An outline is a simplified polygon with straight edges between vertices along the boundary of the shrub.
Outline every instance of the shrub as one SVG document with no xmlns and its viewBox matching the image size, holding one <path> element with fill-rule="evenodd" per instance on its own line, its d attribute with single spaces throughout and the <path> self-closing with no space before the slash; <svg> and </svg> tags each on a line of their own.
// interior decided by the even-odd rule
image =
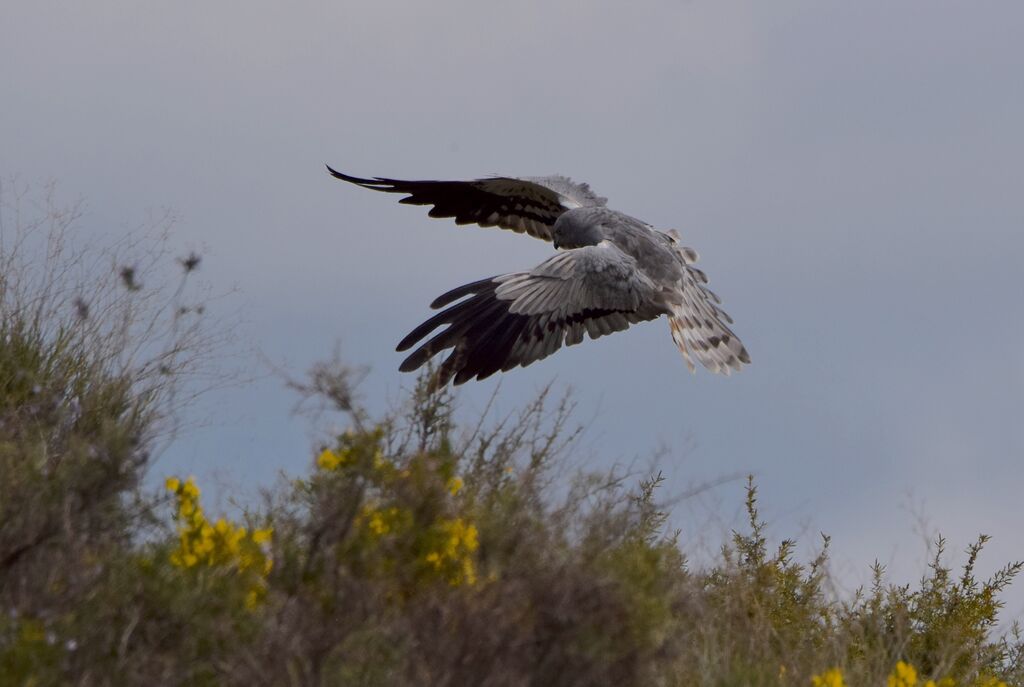
<svg viewBox="0 0 1024 687">
<path fill-rule="evenodd" d="M 987 538 L 972 544 L 963 570 L 955 575 L 946 562 L 944 539 L 919 585 L 890 585 L 877 565 L 873 586 L 846 598 L 829 591 L 828 538 L 811 561 L 797 560 L 792 540 L 769 544 L 753 479 L 746 486 L 747 523 L 707 565 L 692 565 L 659 504 L 660 476 L 567 469 L 576 436 L 569 397 L 554 401 L 547 390 L 515 415 L 469 423 L 457 422 L 450 394 L 428 394 L 425 381 L 412 391 L 403 409 L 376 419 L 360 407 L 353 385 L 360 373 L 337 362 L 315 366 L 310 379 L 290 386 L 347 415 L 349 428 L 317 448 L 306 474 L 284 478 L 244 513 L 209 514 L 194 478 L 170 476 L 161 495 L 140 488 L 156 442 L 165 432 L 201 332 L 173 298 L 147 311 L 136 299 L 151 294 L 139 275 L 107 259 L 89 305 L 59 260 L 80 264 L 87 253 L 50 251 L 51 263 L 23 259 L 5 238 L 0 250 L 0 506 L 0 681 L 6 684 L 373 685 L 605 685 L 987 687 L 1024 684 L 1020 638 L 994 635 L 1001 593 L 1021 569 L 1014 562 L 982 582 L 973 573 Z M 50 210 L 43 214 L 59 240 L 74 218 Z M 178 264 L 184 279 L 196 268 L 187 257 Z"/>
<path fill-rule="evenodd" d="M 175 410 L 189 392 L 188 382 L 217 343 L 203 331 L 202 304 L 187 304 L 188 286 L 198 258 L 189 255 L 176 266 L 181 276 L 172 288 L 142 283 L 170 261 L 165 243 L 125 239 L 110 248 L 84 245 L 76 232 L 81 222 L 81 206 L 60 207 L 52 187 L 37 195 L 14 183 L 0 186 L 0 609 L 0 675 L 11 682 L 61 683 L 73 676 L 86 682 L 114 675 L 139 619 L 135 590 L 144 582 L 139 565 L 146 531 L 158 522 L 154 500 L 141 492 L 141 482 L 157 443 L 169 437 Z M 163 217 L 153 228 L 165 236 L 171 219 Z"/>
</svg>

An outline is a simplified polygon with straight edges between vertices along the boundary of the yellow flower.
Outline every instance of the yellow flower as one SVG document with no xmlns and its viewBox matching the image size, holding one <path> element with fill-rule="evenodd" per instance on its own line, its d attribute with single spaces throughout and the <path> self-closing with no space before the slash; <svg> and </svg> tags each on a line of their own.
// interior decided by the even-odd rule
<svg viewBox="0 0 1024 687">
<path fill-rule="evenodd" d="M 317 460 L 318 467 L 326 471 L 330 471 L 335 469 L 342 463 L 342 459 L 335 452 L 330 449 L 324 449 L 319 456 Z"/>
<path fill-rule="evenodd" d="M 241 576 L 240 584 L 246 592 L 245 604 L 249 609 L 264 598 L 263 586 L 272 566 L 272 561 L 259 546 L 270 540 L 271 529 L 256 530 L 250 535 L 246 527 L 236 526 L 225 518 L 219 518 L 214 524 L 208 520 L 199 503 L 199 490 L 192 477 L 183 483 L 176 478 L 169 478 L 166 485 L 169 490 L 173 489 L 177 497 L 177 507 L 176 518 L 179 542 L 177 548 L 170 553 L 170 560 L 173 565 L 182 568 L 225 566 L 232 568 Z M 257 571 L 254 576 L 249 570 Z"/>
<path fill-rule="evenodd" d="M 476 584 L 477 580 L 475 568 L 475 565 L 472 559 L 467 557 L 462 560 L 462 581 L 471 586 Z"/>
<path fill-rule="evenodd" d="M 193 477 L 189 477 L 187 481 L 182 485 L 181 489 L 182 493 L 186 498 L 194 500 L 200 496 L 200 491 L 196 485 Z"/>
<path fill-rule="evenodd" d="M 474 525 L 470 524 L 464 531 L 464 539 L 463 539 L 465 548 L 469 551 L 476 551 L 478 547 L 478 530 Z"/>
<path fill-rule="evenodd" d="M 180 487 L 181 483 L 179 479 L 175 477 L 168 477 L 165 483 L 166 488 L 168 491 L 176 493 Z"/>
<path fill-rule="evenodd" d="M 900 661 L 896 665 L 893 673 L 889 675 L 887 682 L 887 687 L 916 687 L 918 680 L 916 671 L 910 664 Z"/>
<path fill-rule="evenodd" d="M 454 477 L 449 480 L 447 486 L 448 490 L 453 496 L 458 494 L 464 485 L 464 483 L 462 479 L 458 477 Z"/>
<path fill-rule="evenodd" d="M 466 524 L 463 519 L 457 518 L 446 525 L 445 529 L 449 532 L 449 537 L 447 543 L 447 549 L 454 554 L 459 549 L 460 545 L 469 552 L 475 551 L 478 547 L 478 532 L 474 524 Z"/>
<path fill-rule="evenodd" d="M 374 535 L 379 536 L 386 534 L 389 530 L 388 524 L 387 524 L 379 511 L 374 511 L 370 516 L 368 526 L 370 530 Z"/>
<path fill-rule="evenodd" d="M 839 668 L 832 668 L 818 675 L 813 676 L 811 680 L 813 687 L 845 687 L 844 676 Z M 784 673 L 784 665 L 780 670 L 780 678 Z"/>
<path fill-rule="evenodd" d="M 249 590 L 246 596 L 244 604 L 247 609 L 252 610 L 256 608 L 263 600 L 266 594 L 265 588 L 261 587 L 256 587 L 250 590 Z"/>
<path fill-rule="evenodd" d="M 438 533 L 442 535 L 441 549 L 432 551 L 425 556 L 425 561 L 445 576 L 450 584 L 454 586 L 465 584 L 474 585 L 477 579 L 473 554 L 478 547 L 478 532 L 475 526 L 460 518 L 438 523 Z"/>
</svg>

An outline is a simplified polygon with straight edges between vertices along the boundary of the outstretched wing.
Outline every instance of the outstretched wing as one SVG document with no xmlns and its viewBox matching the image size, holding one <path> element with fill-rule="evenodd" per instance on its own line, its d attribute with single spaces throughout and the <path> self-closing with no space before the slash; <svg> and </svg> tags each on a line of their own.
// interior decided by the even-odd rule
<svg viewBox="0 0 1024 687">
<path fill-rule="evenodd" d="M 412 181 L 376 177 L 368 179 L 355 177 L 337 171 L 327 166 L 329 173 L 339 179 L 370 189 L 386 192 L 408 194 L 398 202 L 405 204 L 433 206 L 428 214 L 432 217 L 453 217 L 458 225 L 477 224 L 485 227 L 496 226 L 550 241 L 552 226 L 559 215 L 572 208 L 605 204 L 606 199 L 595 195 L 586 184 L 578 184 L 563 176 L 515 178 L 511 177 L 496 177 L 467 181 L 438 181 L 434 180 Z"/>
<path fill-rule="evenodd" d="M 497 372 L 528 365 L 552 354 L 562 346 L 580 343 L 586 333 L 595 338 L 628 328 L 630 324 L 653 319 L 668 312 L 657 287 L 637 269 L 635 261 L 609 242 L 561 252 L 530 271 L 503 275 L 461 286 L 437 298 L 431 307 L 445 309 L 416 328 L 398 344 L 397 351 L 408 350 L 444 324 L 448 327 L 420 345 L 402 364 L 400 369 L 405 372 L 416 370 L 441 351 L 454 349 L 441 365 L 433 385 L 439 389 L 451 381 L 460 384 L 472 378 L 483 379 Z"/>
<path fill-rule="evenodd" d="M 732 323 L 732 318 L 719 307 L 720 299 L 706 285 L 708 280 L 704 272 L 692 264 L 699 259 L 695 250 L 680 245 L 677 232 L 668 231 L 669 236 L 684 265 L 677 293 L 671 306 L 669 321 L 673 340 L 681 351 L 691 372 L 695 370 L 690 353 L 709 371 L 728 375 L 750 363 L 750 358 L 742 342 L 727 325 Z"/>
</svg>

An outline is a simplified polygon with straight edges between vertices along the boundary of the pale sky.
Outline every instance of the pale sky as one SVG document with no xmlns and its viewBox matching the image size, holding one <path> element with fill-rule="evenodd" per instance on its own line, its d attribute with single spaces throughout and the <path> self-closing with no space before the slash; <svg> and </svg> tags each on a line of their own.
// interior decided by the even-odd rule
<svg viewBox="0 0 1024 687">
<path fill-rule="evenodd" d="M 152 208 L 171 207 L 181 215 L 174 241 L 204 253 L 203 275 L 218 290 L 238 289 L 213 315 L 242 314 L 239 351 L 251 348 L 299 373 L 341 341 L 350 362 L 373 366 L 364 388 L 370 407 L 384 409 L 411 380 L 398 372 L 394 344 L 426 316 L 433 296 L 476 278 L 529 268 L 549 255 L 550 245 L 508 232 L 461 227 L 327 177 L 323 163 L 363 176 L 437 178 L 562 173 L 590 183 L 614 207 L 680 233 L 695 248 L 754 360 L 734 378 L 687 373 L 663 320 L 563 351 L 539 364 L 503 375 L 499 405 L 512 410 L 548 381 L 577 389 L 582 419 L 596 418 L 584 442 L 597 465 L 646 457 L 665 444 L 669 493 L 723 475 L 753 472 L 761 485 L 762 511 L 777 538 L 802 532 L 808 551 L 818 529 L 833 535 L 836 565 L 848 580 L 864 579 L 874 558 L 891 564 L 895 582 L 917 577 L 925 554 L 916 531 L 920 514 L 960 552 L 979 531 L 994 535 L 984 570 L 1023 556 L 1024 482 L 1024 258 L 1024 5 L 1014 2 L 519 2 L 88 2 L 4 0 L 0 9 L 0 175 L 31 181 L 55 179 L 66 198 L 87 200 L 84 233 L 135 227 Z M 154 473 L 189 472 L 250 488 L 307 468 L 311 455 L 308 427 L 287 415 L 294 400 L 276 379 L 209 395 L 193 412 L 213 423 L 181 441 L 159 460 Z M 732 482 L 675 513 L 686 535 L 698 538 L 709 517 L 728 528 L 742 503 L 742 485 Z M 470 415 L 494 391 L 497 378 L 465 386 L 460 404 Z M 238 359 L 261 375 L 265 368 L 255 356 Z M 1024 592 L 1016 590 L 1010 611 L 1024 611 Z"/>
</svg>

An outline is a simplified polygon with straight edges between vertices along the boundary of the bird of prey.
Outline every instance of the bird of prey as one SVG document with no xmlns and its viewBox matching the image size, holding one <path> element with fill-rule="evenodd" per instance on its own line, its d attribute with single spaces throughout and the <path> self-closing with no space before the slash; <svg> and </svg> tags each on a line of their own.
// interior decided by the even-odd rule
<svg viewBox="0 0 1024 687">
<path fill-rule="evenodd" d="M 691 355 L 710 371 L 727 375 L 750 361 L 747 350 L 727 325 L 733 320 L 719 307 L 720 299 L 707 288 L 707 276 L 695 266 L 697 252 L 682 245 L 676 231 L 660 231 L 638 219 L 606 207 L 606 199 L 595 194 L 586 183 L 576 183 L 564 176 L 528 177 L 492 177 L 466 181 L 408 180 L 354 177 L 326 167 L 332 176 L 353 184 L 382 192 L 405 194 L 399 203 L 431 206 L 430 217 L 453 218 L 456 223 L 508 229 L 551 242 L 557 253 L 532 269 L 493 276 L 452 289 L 435 299 L 430 307 L 442 310 L 413 330 L 396 347 L 401 352 L 420 344 L 399 367 L 404 372 L 416 370 L 442 351 L 452 350 L 437 369 L 433 389 L 483 378 L 546 358 L 564 345 L 579 344 L 587 333 L 592 339 L 628 328 L 631 324 L 667 316 L 673 340 L 693 372 Z"/>
</svg>

